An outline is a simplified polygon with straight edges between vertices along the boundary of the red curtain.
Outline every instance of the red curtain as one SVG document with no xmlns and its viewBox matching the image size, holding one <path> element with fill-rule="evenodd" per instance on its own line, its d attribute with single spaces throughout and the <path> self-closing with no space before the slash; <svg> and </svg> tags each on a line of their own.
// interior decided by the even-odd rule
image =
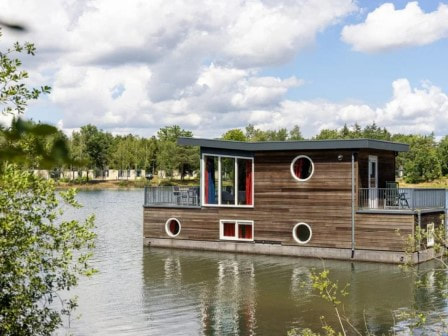
<svg viewBox="0 0 448 336">
<path fill-rule="evenodd" d="M 235 237 L 235 223 L 225 223 L 223 224 L 224 230 L 224 236 L 227 237 Z"/>
<path fill-rule="evenodd" d="M 177 221 L 173 220 L 171 220 L 169 225 L 170 231 L 173 235 L 176 235 L 178 233 L 179 229 L 179 227 Z"/>
<path fill-rule="evenodd" d="M 302 179 L 303 173 L 303 160 L 304 159 L 300 158 L 295 162 L 294 167 L 294 172 L 297 178 Z"/>
<path fill-rule="evenodd" d="M 247 239 L 252 239 L 252 225 L 241 225 L 240 223 L 239 228 L 239 234 L 238 238 Z"/>
<path fill-rule="evenodd" d="M 246 204 L 248 205 L 252 205 L 252 162 L 251 160 L 247 160 L 246 163 Z"/>
</svg>

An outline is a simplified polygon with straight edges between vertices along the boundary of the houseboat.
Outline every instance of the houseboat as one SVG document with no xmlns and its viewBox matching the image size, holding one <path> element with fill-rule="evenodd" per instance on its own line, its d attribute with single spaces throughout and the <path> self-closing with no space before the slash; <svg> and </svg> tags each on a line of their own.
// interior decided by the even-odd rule
<svg viewBox="0 0 448 336">
<path fill-rule="evenodd" d="M 410 150 L 407 144 L 367 139 L 266 142 L 245 142 L 192 138 L 179 138 L 178 145 L 200 146 L 200 185 L 196 187 L 147 187 L 145 191 L 143 232 L 145 245 L 162 247 L 295 256 L 398 263 L 408 261 L 417 263 L 434 258 L 432 232 L 445 224 L 446 193 L 444 189 L 420 189 L 400 188 L 395 181 L 397 153 Z M 414 235 L 418 227 L 428 232 L 428 238 L 417 243 L 412 253 L 406 252 L 408 237 Z"/>
</svg>

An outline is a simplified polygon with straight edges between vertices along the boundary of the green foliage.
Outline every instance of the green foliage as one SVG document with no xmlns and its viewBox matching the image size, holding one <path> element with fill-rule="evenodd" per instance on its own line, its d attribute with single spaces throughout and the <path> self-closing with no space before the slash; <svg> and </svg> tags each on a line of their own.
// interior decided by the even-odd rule
<svg viewBox="0 0 448 336">
<path fill-rule="evenodd" d="M 162 142 L 176 142 L 179 137 L 192 137 L 193 135 L 192 131 L 185 130 L 181 128 L 177 125 L 172 125 L 174 126 L 167 126 L 163 128 L 160 129 L 157 134 L 158 139 Z"/>
<path fill-rule="evenodd" d="M 355 139 L 364 138 L 382 140 L 391 140 L 391 134 L 384 128 L 378 127 L 374 122 L 370 125 L 368 125 L 363 128 L 359 125 L 355 123 L 351 128 L 346 125 L 340 130 L 325 129 L 321 130 L 319 134 L 312 138 L 318 140 L 343 139 Z"/>
<path fill-rule="evenodd" d="M 338 130 L 324 129 L 322 130 L 321 130 L 319 134 L 314 137 L 313 136 L 313 140 L 324 140 L 339 139 L 340 137 Z"/>
<path fill-rule="evenodd" d="M 221 139 L 225 140 L 242 141 L 247 141 L 246 135 L 244 133 L 241 129 L 232 129 L 228 131 L 221 136 Z"/>
<path fill-rule="evenodd" d="M 108 162 L 109 153 L 108 152 L 111 145 L 112 139 L 111 135 L 98 130 L 97 126 L 88 125 L 81 127 L 80 133 L 80 137 L 83 149 L 87 155 L 88 159 L 88 168 L 93 169 L 97 168 L 100 169 L 104 169 Z"/>
<path fill-rule="evenodd" d="M 304 139 L 301 132 L 300 127 L 297 125 L 295 125 L 290 131 L 288 140 L 293 140 L 295 141 L 300 140 L 304 140 Z"/>
<path fill-rule="evenodd" d="M 79 207 L 73 190 L 56 194 L 53 183 L 35 176 L 22 168 L 50 168 L 70 163 L 66 136 L 52 126 L 14 118 L 9 128 L 0 127 L 0 156 L 3 160 L 0 166 L 0 335 L 50 335 L 61 325 L 64 314 L 69 317 L 76 306 L 75 298 L 66 299 L 60 298 L 61 292 L 69 290 L 77 284 L 79 275 L 90 275 L 95 272 L 88 263 L 95 236 L 92 232 L 94 217 L 90 217 L 83 223 L 74 220 L 68 221 L 58 220 L 64 206 Z M 27 72 L 19 70 L 22 62 L 16 58 L 10 58 L 15 53 L 25 52 L 34 56 L 35 48 L 30 42 L 23 45 L 16 43 L 13 49 L 8 49 L 6 53 L 0 52 L 0 101 L 3 105 L 2 114 L 23 113 L 29 100 L 36 99 L 43 93 L 49 93 L 50 88 L 46 86 L 36 89 L 27 88 L 23 82 L 28 76 Z"/>
<path fill-rule="evenodd" d="M 9 128 L 0 129 L 0 156 L 5 160 L 19 164 L 23 167 L 28 168 L 43 168 L 50 169 L 56 166 L 61 166 L 71 161 L 68 154 L 68 141 L 65 135 L 55 127 L 48 125 L 35 123 L 31 121 L 26 121 L 20 118 L 14 118 Z"/>
<path fill-rule="evenodd" d="M 93 216 L 80 223 L 75 220 L 58 220 L 64 206 L 79 207 L 73 190 L 61 192 L 57 198 L 52 181 L 43 180 L 26 171 L 22 171 L 12 165 L 6 165 L 0 179 L 0 335 L 49 335 L 61 325 L 63 315 L 70 316 L 77 303 L 74 299 L 61 299 L 61 292 L 76 286 L 80 275 L 91 276 L 94 272 L 89 264 L 95 236 L 91 231 L 94 225 Z"/>
<path fill-rule="evenodd" d="M 438 146 L 438 157 L 441 164 L 442 175 L 447 176 L 448 174 L 448 136 L 445 136 L 440 142 Z"/>
<path fill-rule="evenodd" d="M 330 280 L 329 275 L 329 270 L 324 269 L 323 271 L 319 272 L 312 272 L 310 276 L 313 288 L 318 292 L 322 299 L 332 304 L 338 319 L 341 329 L 343 335 L 347 335 L 345 329 L 338 307 L 341 303 L 340 296 L 344 296 L 348 295 L 348 290 L 347 292 L 348 285 L 344 286 L 344 288 L 340 289 L 337 283 Z M 334 335 L 335 333 L 333 329 L 325 325 L 326 335 Z"/>
<path fill-rule="evenodd" d="M 323 334 L 315 332 L 308 328 L 305 328 L 301 330 L 293 329 L 288 332 L 288 336 L 318 336 L 322 335 L 327 336 L 346 336 L 348 333 L 346 326 L 350 327 L 354 333 L 361 335 L 358 329 L 356 329 L 347 317 L 340 314 L 339 307 L 341 304 L 341 298 L 348 295 L 348 290 L 349 285 L 347 284 L 340 290 L 338 283 L 331 280 L 329 276 L 330 271 L 324 268 L 322 271 L 318 272 L 314 270 L 311 271 L 310 278 L 311 287 L 318 293 L 321 298 L 331 304 L 338 319 L 340 331 L 338 331 L 333 327 L 327 324 L 324 316 L 321 316 L 321 319 Z M 366 334 L 369 335 L 368 329 Z"/>
<path fill-rule="evenodd" d="M 413 183 L 417 183 L 427 181 L 431 181 L 440 177 L 442 172 L 441 162 L 440 162 L 437 149 L 437 145 L 434 138 L 434 135 L 425 136 L 417 135 L 405 135 L 397 134 L 392 137 L 392 140 L 409 144 L 410 148 L 409 152 L 400 153 L 397 160 L 398 165 L 404 167 L 406 182 Z"/>
<path fill-rule="evenodd" d="M 292 130 L 288 133 L 287 128 L 282 128 L 278 130 L 268 130 L 264 131 L 256 128 L 250 124 L 245 128 L 246 133 L 245 134 L 246 139 L 251 142 L 266 141 L 276 141 L 299 140 L 303 139 L 299 126 L 295 125 Z"/>
<path fill-rule="evenodd" d="M 192 137 L 192 132 L 181 129 L 178 125 L 163 128 L 158 132 L 159 144 L 157 158 L 159 168 L 165 170 L 170 176 L 174 170 L 179 170 L 182 180 L 186 173 L 190 173 L 199 168 L 199 153 L 198 148 L 189 146 L 181 146 L 177 145 L 177 141 L 178 137 Z"/>
<path fill-rule="evenodd" d="M 20 69 L 22 62 L 16 55 L 23 53 L 30 55 L 34 55 L 36 50 L 34 44 L 26 42 L 23 44 L 16 42 L 13 47 L 6 50 L 6 52 L 0 52 L 0 85 L 1 89 L 0 94 L 0 102 L 2 106 L 1 114 L 12 114 L 16 112 L 20 114 L 24 112 L 28 101 L 37 99 L 42 93 L 49 93 L 51 88 L 47 86 L 43 86 L 39 88 L 30 88 L 26 87 L 23 81 L 29 78 L 28 72 Z M 0 37 L 2 36 L 1 29 L 0 30 Z"/>
<path fill-rule="evenodd" d="M 17 163 L 27 168 L 33 168 L 37 167 L 48 168 L 66 163 L 69 159 L 67 153 L 67 142 L 65 136 L 53 126 L 23 120 L 19 118 L 14 118 L 11 125 L 7 128 L 0 126 L 0 157 L 4 160 Z M 15 43 L 13 47 L 3 52 L 0 51 L 0 104 L 2 105 L 1 114 L 21 114 L 24 112 L 29 100 L 35 100 L 42 94 L 49 93 L 51 89 L 47 86 L 43 86 L 39 88 L 30 88 L 25 85 L 24 81 L 28 79 L 28 72 L 21 70 L 22 62 L 17 56 L 22 53 L 30 55 L 35 55 L 35 48 L 33 44 L 27 42 L 23 44 Z"/>
</svg>

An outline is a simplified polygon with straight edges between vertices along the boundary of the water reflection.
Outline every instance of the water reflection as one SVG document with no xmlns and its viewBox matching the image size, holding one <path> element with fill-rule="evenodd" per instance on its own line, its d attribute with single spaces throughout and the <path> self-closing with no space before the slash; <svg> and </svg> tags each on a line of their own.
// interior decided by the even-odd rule
<svg viewBox="0 0 448 336">
<path fill-rule="evenodd" d="M 330 305 L 314 294 L 308 281 L 310 270 L 323 268 L 322 261 L 318 260 L 297 258 L 149 248 L 142 248 L 142 191 L 106 191 L 80 193 L 80 201 L 87 206 L 75 214 L 81 218 L 92 212 L 96 213 L 98 238 L 94 262 L 100 273 L 93 278 L 82 282 L 75 292 L 79 297 L 81 320 L 73 322 L 71 332 L 76 335 L 284 335 L 292 328 L 310 327 L 318 331 L 321 325 L 320 316 L 325 315 L 329 324 L 336 323 L 334 313 Z M 435 264 L 425 263 L 418 268 L 419 276 L 412 272 L 404 273 L 395 265 L 325 261 L 325 267 L 331 271 L 331 277 L 341 285 L 350 282 L 350 295 L 343 300 L 346 314 L 360 330 L 365 331 L 365 324 L 372 333 L 387 333 L 394 324 L 394 314 L 411 309 L 421 309 L 429 313 L 434 327 L 438 327 L 437 319 L 448 311 L 444 294 L 448 285 L 446 272 L 434 271 Z M 405 330 L 411 324 L 409 320 L 396 325 L 397 330 Z"/>
<path fill-rule="evenodd" d="M 325 315 L 329 323 L 336 323 L 331 306 L 312 293 L 308 280 L 311 268 L 322 268 L 322 262 L 317 260 L 204 252 L 152 249 L 144 250 L 144 300 L 147 310 L 152 313 L 150 329 L 164 334 L 221 335 L 237 334 L 242 335 L 285 334 L 292 328 L 310 327 L 317 328 L 321 325 L 320 316 Z M 397 266 L 365 263 L 327 262 L 325 266 L 330 270 L 332 278 L 341 284 L 350 283 L 350 294 L 344 301 L 345 313 L 358 328 L 365 331 L 365 325 L 373 333 L 386 333 L 394 325 L 394 314 L 405 308 L 437 306 L 438 311 L 446 306 L 444 300 L 440 301 L 440 291 L 435 284 L 441 282 L 436 280 L 434 272 L 427 273 L 427 288 L 418 288 L 415 284 L 417 278 L 415 274 L 402 272 Z M 439 276 L 446 278 L 446 274 L 442 272 Z M 430 263 L 423 267 L 430 268 Z"/>
</svg>

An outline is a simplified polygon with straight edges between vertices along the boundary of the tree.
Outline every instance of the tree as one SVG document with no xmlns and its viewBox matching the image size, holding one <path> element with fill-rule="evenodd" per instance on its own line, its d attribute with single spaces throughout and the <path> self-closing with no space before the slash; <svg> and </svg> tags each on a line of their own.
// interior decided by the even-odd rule
<svg viewBox="0 0 448 336">
<path fill-rule="evenodd" d="M 57 220 L 61 210 L 59 197 L 57 197 L 52 181 L 39 178 L 27 171 L 22 171 L 12 165 L 7 165 L 0 176 L 0 251 L 0 335 L 49 335 L 61 325 L 63 315 L 69 315 L 76 306 L 76 300 L 60 299 L 60 293 L 77 285 L 79 275 L 90 275 L 94 272 L 88 262 L 91 255 L 88 249 L 92 248 L 95 236 L 91 230 L 94 224 L 92 216 L 83 223 L 74 220 L 61 222 Z M 58 193 L 64 204 L 77 207 L 74 190 Z"/>
<path fill-rule="evenodd" d="M 153 135 L 151 138 L 147 139 L 144 138 L 140 139 L 137 146 L 139 162 L 139 167 L 142 167 L 147 172 L 151 171 L 153 174 L 155 170 L 156 159 L 158 150 L 158 143 L 156 138 Z"/>
<path fill-rule="evenodd" d="M 438 157 L 441 164 L 442 173 L 445 177 L 446 176 L 448 175 L 448 136 L 445 136 L 440 142 L 438 146 Z"/>
<path fill-rule="evenodd" d="M 49 169 L 69 163 L 70 159 L 68 153 L 68 142 L 66 136 L 54 126 L 27 121 L 20 118 L 13 118 L 10 126 L 6 128 L 0 129 L 0 156 L 5 160 L 19 164 L 24 168 L 44 168 Z"/>
<path fill-rule="evenodd" d="M 228 131 L 221 136 L 221 139 L 225 140 L 242 141 L 247 141 L 247 139 L 245 135 L 241 129 L 232 129 Z"/>
<path fill-rule="evenodd" d="M 109 149 L 111 145 L 112 140 L 112 136 L 100 130 L 95 126 L 88 124 L 88 125 L 81 127 L 79 135 L 80 137 L 80 143 L 83 151 L 87 154 L 88 164 L 88 168 L 93 169 L 98 169 L 103 170 L 108 163 L 109 155 Z"/>
<path fill-rule="evenodd" d="M 298 137 L 302 138 L 301 137 L 300 129 L 296 125 L 290 134 L 288 134 L 288 130 L 286 128 L 282 128 L 278 130 L 268 130 L 264 131 L 260 129 L 255 128 L 253 124 L 249 124 L 245 129 L 246 133 L 245 135 L 247 140 L 252 142 L 271 141 L 284 141 L 289 139 L 292 140 L 299 140 Z M 288 136 L 296 137 L 292 139 Z"/>
<path fill-rule="evenodd" d="M 322 129 L 318 135 L 314 136 L 313 140 L 324 140 L 339 139 L 340 137 L 339 132 L 336 130 L 326 129 Z"/>
<path fill-rule="evenodd" d="M 397 159 L 398 165 L 404 167 L 405 180 L 410 183 L 416 183 L 433 180 L 439 178 L 441 175 L 441 164 L 439 160 L 436 145 L 434 138 L 434 135 L 425 136 L 417 135 L 405 135 L 397 134 L 392 137 L 392 140 L 409 144 L 410 148 L 409 152 L 400 153 Z"/>
<path fill-rule="evenodd" d="M 266 141 L 284 141 L 288 140 L 288 132 L 286 128 L 281 128 L 278 130 L 269 130 L 264 132 L 266 135 Z"/>
<path fill-rule="evenodd" d="M 57 217 L 62 213 L 61 198 L 65 205 L 78 206 L 74 198 L 75 194 L 73 190 L 56 194 L 53 183 L 35 176 L 27 170 L 21 170 L 17 164 L 9 164 L 7 160 L 17 162 L 26 168 L 36 164 L 29 161 L 31 155 L 40 156 L 38 164 L 62 164 L 69 161 L 64 137 L 59 134 L 54 126 L 14 119 L 10 127 L 0 129 L 0 153 L 2 160 L 0 164 L 0 335 L 51 335 L 61 324 L 63 315 L 70 315 L 76 305 L 76 300 L 60 298 L 61 292 L 70 290 L 77 282 L 80 274 L 90 275 L 94 272 L 88 263 L 95 235 L 91 230 L 93 226 L 93 217 L 89 217 L 84 223 L 73 221 L 62 221 Z M 45 86 L 40 89 L 28 89 L 22 81 L 29 77 L 25 71 L 19 71 L 21 61 L 10 57 L 13 52 L 25 51 L 33 56 L 35 50 L 32 44 L 21 45 L 16 43 L 13 49 L 0 54 L 0 101 L 4 107 L 0 114 L 23 113 L 29 100 L 38 98 L 41 93 L 48 93 L 50 89 Z"/>
<path fill-rule="evenodd" d="M 165 170 L 170 175 L 174 170 L 178 170 L 182 179 L 186 174 L 198 169 L 199 161 L 199 152 L 197 148 L 189 146 L 177 146 L 177 138 L 181 136 L 188 137 L 192 137 L 192 132 L 181 129 L 179 126 L 176 125 L 170 126 L 160 129 L 158 133 L 159 143 L 159 151 L 157 156 L 157 160 L 159 168 Z"/>
<path fill-rule="evenodd" d="M 23 82 L 29 77 L 28 72 L 20 69 L 22 62 L 18 56 L 19 54 L 24 53 L 28 55 L 34 55 L 36 50 L 33 44 L 27 42 L 23 44 L 16 42 L 13 47 L 6 50 L 6 52 L 0 51 L 0 103 L 2 106 L 0 113 L 4 115 L 11 114 L 15 114 L 20 115 L 25 111 L 28 101 L 38 99 L 41 94 L 45 94 L 50 92 L 51 88 L 47 86 L 42 86 L 39 88 L 28 88 Z M 29 122 L 25 122 L 19 118 L 15 118 L 11 126 L 6 128 L 0 126 L 0 154 L 2 158 L 22 164 L 29 159 L 30 151 L 27 152 L 26 143 L 37 145 L 33 154 L 35 156 L 44 156 L 47 161 L 43 163 L 50 163 L 50 156 L 45 154 L 45 149 L 42 143 L 47 137 L 56 133 L 57 129 L 51 126 L 41 124 L 37 125 Z M 56 142 L 53 153 L 64 151 L 64 148 L 57 147 L 62 145 L 61 142 Z M 33 141 L 29 141 L 30 137 L 34 137 Z M 2 36 L 2 32 L 0 28 L 0 37 Z"/>
<path fill-rule="evenodd" d="M 304 140 L 304 139 L 301 132 L 300 127 L 297 125 L 296 125 L 290 130 L 289 135 L 289 139 L 287 140 Z"/>
<path fill-rule="evenodd" d="M 36 50 L 34 44 L 27 42 L 23 44 L 16 42 L 12 48 L 8 48 L 6 52 L 0 52 L 0 85 L 1 89 L 0 94 L 0 102 L 3 106 L 2 113 L 5 114 L 23 113 L 29 100 L 35 100 L 43 93 L 49 93 L 51 88 L 47 86 L 43 86 L 39 88 L 27 88 L 23 82 L 29 77 L 28 72 L 23 70 L 18 70 L 22 64 L 20 58 L 14 58 L 14 55 L 24 52 L 29 55 L 34 55 Z M 0 30 L 0 38 L 2 35 L 1 28 Z"/>
<path fill-rule="evenodd" d="M 162 142 L 168 141 L 175 142 L 176 142 L 179 137 L 192 137 L 193 133 L 190 131 L 185 130 L 181 128 L 177 125 L 172 125 L 174 126 L 167 126 L 160 129 L 157 134 L 158 139 Z"/>
<path fill-rule="evenodd" d="M 391 135 L 387 130 L 386 128 L 382 128 L 377 126 L 375 122 L 374 121 L 371 125 L 367 125 L 362 132 L 362 137 L 365 138 L 381 140 L 389 140 L 391 139 Z"/>
</svg>

